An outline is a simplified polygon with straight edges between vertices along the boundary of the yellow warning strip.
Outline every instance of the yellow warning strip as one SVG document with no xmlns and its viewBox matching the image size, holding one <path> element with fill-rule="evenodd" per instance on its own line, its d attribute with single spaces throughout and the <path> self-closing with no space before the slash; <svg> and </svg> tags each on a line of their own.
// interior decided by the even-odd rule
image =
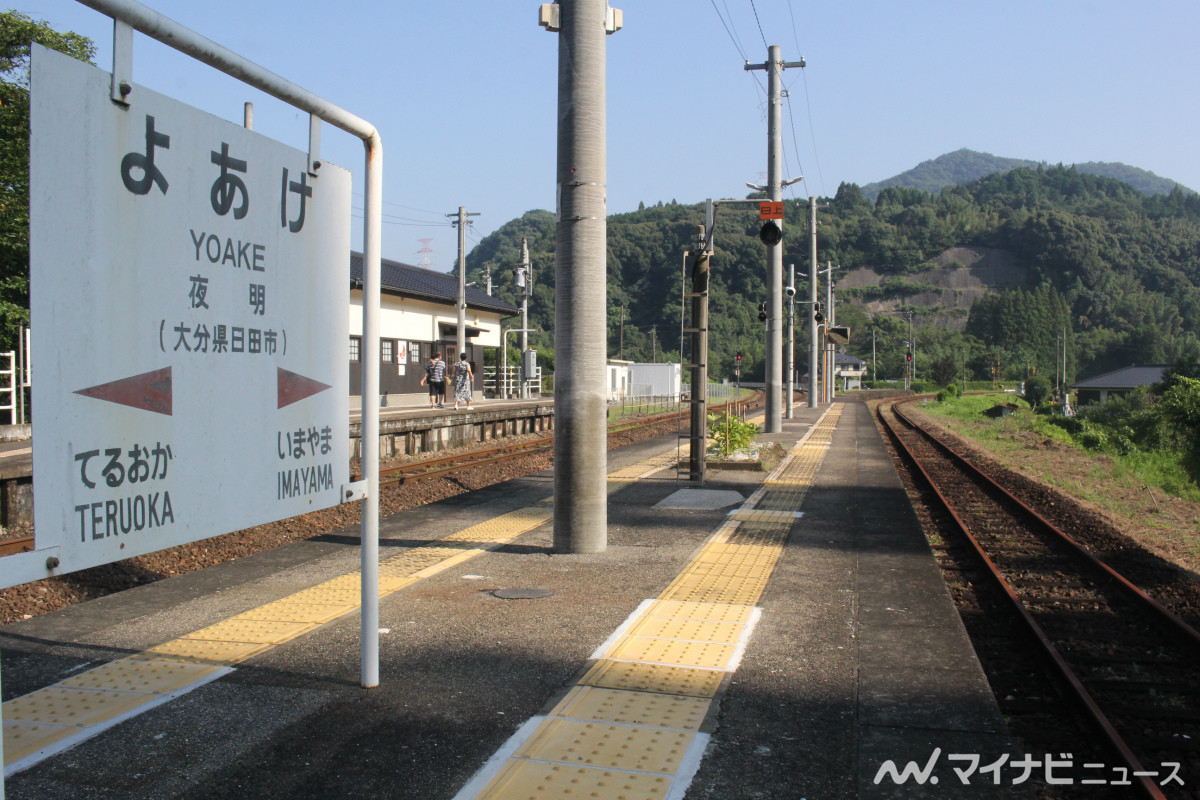
<svg viewBox="0 0 1200 800">
<path fill-rule="evenodd" d="M 359 608 L 361 600 L 361 579 L 357 572 L 338 577 L 215 624 L 4 703 L 2 709 L 5 774 L 16 772 L 147 709 L 229 672 L 233 666 Z M 552 519 L 552 497 L 529 506 L 492 518 L 425 545 L 415 547 L 379 562 L 379 595 L 383 597 L 505 543 Z M 661 455 L 626 469 L 641 474 L 661 468 Z"/>
<path fill-rule="evenodd" d="M 644 603 L 594 657 L 593 666 L 548 714 L 529 721 L 455 798 L 489 800 L 592 797 L 604 799 L 681 797 L 700 763 L 709 736 L 700 730 L 725 677 L 735 671 L 758 616 L 757 604 L 777 563 L 798 510 L 826 451 L 843 406 L 833 405 L 743 507 L 722 524 L 659 597 Z"/>
</svg>

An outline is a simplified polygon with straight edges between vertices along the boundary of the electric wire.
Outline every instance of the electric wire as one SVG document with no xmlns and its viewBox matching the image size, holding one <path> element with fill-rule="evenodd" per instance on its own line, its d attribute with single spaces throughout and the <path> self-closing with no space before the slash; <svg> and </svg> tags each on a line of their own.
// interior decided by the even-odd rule
<svg viewBox="0 0 1200 800">
<path fill-rule="evenodd" d="M 807 189 L 807 176 L 803 168 L 796 133 L 793 114 L 790 90 L 784 93 L 786 103 L 794 148 L 796 155 L 799 171 L 803 177 L 801 182 Z M 785 150 L 785 162 L 786 160 L 786 148 Z M 793 190 L 793 197 L 796 197 Z M 789 189 L 792 189 L 793 184 Z"/>
<path fill-rule="evenodd" d="M 749 61 L 746 57 L 745 53 L 734 34 L 725 20 L 716 4 L 716 0 L 710 0 L 718 18 L 730 39 L 743 61 Z"/>
<path fill-rule="evenodd" d="M 750 0 L 750 4 L 753 11 L 756 22 L 763 42 L 764 48 L 769 49 L 769 46 L 766 39 L 754 0 Z"/>
<path fill-rule="evenodd" d="M 811 104 L 808 90 L 806 73 L 803 77 L 805 92 L 806 105 L 810 131 L 810 139 L 814 153 L 814 160 L 816 164 L 820 189 L 822 194 L 827 196 L 816 143 L 815 129 L 813 124 Z"/>
</svg>

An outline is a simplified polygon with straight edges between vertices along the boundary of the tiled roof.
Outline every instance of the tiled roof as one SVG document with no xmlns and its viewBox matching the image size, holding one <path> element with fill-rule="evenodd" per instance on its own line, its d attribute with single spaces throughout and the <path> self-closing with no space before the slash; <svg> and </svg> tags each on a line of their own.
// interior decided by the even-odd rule
<svg viewBox="0 0 1200 800">
<path fill-rule="evenodd" d="M 381 259 L 381 290 L 386 293 L 445 302 L 452 304 L 457 300 L 458 283 L 457 278 L 451 275 L 432 271 L 386 259 Z M 466 286 L 466 300 L 469 307 L 497 312 L 504 316 L 514 315 L 520 310 L 503 300 L 491 296 L 474 286 Z M 351 286 L 361 287 L 363 270 L 363 255 L 354 251 L 351 255 Z"/>
<path fill-rule="evenodd" d="M 1141 366 L 1133 365 L 1078 382 L 1071 387 L 1077 389 L 1101 389 L 1112 390 L 1131 389 L 1143 386 L 1148 386 L 1162 381 L 1164 372 L 1167 367 L 1163 365 L 1151 365 Z"/>
</svg>

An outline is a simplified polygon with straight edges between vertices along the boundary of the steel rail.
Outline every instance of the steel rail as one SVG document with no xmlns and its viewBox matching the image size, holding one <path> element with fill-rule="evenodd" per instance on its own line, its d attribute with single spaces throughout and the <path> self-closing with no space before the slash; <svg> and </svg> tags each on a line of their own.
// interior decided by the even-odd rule
<svg viewBox="0 0 1200 800">
<path fill-rule="evenodd" d="M 954 521 L 1018 616 L 1024 623 L 1045 657 L 1054 668 L 1081 708 L 1107 741 L 1108 745 L 1129 770 L 1129 774 L 1137 776 L 1137 784 L 1144 796 L 1158 800 L 1167 800 L 1160 788 L 1144 775 L 1145 769 L 1119 733 L 1084 686 L 1082 682 L 1054 645 L 987 553 L 920 461 L 896 431 L 882 410 L 885 403 L 881 403 L 876 409 L 877 417 L 888 432 L 897 448 L 913 466 L 926 484 L 936 495 L 944 508 Z M 899 420 L 903 416 L 895 411 L 896 403 L 891 403 L 891 409 Z"/>
<path fill-rule="evenodd" d="M 892 410 L 895 415 L 965 470 L 975 479 L 1003 497 L 1004 501 L 1014 504 L 1046 531 L 1052 533 L 1076 554 L 1132 595 L 1137 602 L 1148 608 L 1158 621 L 1169 628 L 1171 633 L 1181 636 L 1200 651 L 1200 632 L 1183 620 L 1138 586 L 1130 581 L 1085 547 L 991 477 L 980 470 L 968 459 L 954 450 L 894 406 Z"/>
<path fill-rule="evenodd" d="M 516 443 L 496 445 L 490 448 L 447 456 L 425 459 L 380 470 L 381 485 L 392 485 L 409 481 L 443 476 L 464 469 L 488 465 L 542 452 L 553 447 L 554 434 L 551 432 L 538 438 Z M 666 412 L 629 421 L 619 422 L 609 426 L 607 432 L 609 436 L 633 430 L 671 422 L 678 418 L 680 412 Z M 731 400 L 717 406 L 732 405 L 739 407 L 755 402 L 761 402 L 761 392 L 749 397 Z"/>
</svg>

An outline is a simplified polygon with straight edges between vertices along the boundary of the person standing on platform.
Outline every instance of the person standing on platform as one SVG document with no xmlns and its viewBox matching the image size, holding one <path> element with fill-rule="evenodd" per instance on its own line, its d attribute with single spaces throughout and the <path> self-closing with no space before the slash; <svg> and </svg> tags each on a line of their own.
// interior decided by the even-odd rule
<svg viewBox="0 0 1200 800">
<path fill-rule="evenodd" d="M 429 390 L 430 406 L 440 408 L 444 406 L 446 391 L 445 381 L 446 373 L 446 363 L 442 360 L 440 352 L 435 351 L 430 356 L 425 369 L 425 375 L 421 381 L 421 385 L 427 385 Z"/>
<path fill-rule="evenodd" d="M 465 352 L 461 353 L 459 362 L 456 367 L 454 382 L 455 410 L 458 410 L 460 402 L 466 404 L 466 410 L 473 410 L 472 404 L 473 384 L 473 373 Z"/>
</svg>

